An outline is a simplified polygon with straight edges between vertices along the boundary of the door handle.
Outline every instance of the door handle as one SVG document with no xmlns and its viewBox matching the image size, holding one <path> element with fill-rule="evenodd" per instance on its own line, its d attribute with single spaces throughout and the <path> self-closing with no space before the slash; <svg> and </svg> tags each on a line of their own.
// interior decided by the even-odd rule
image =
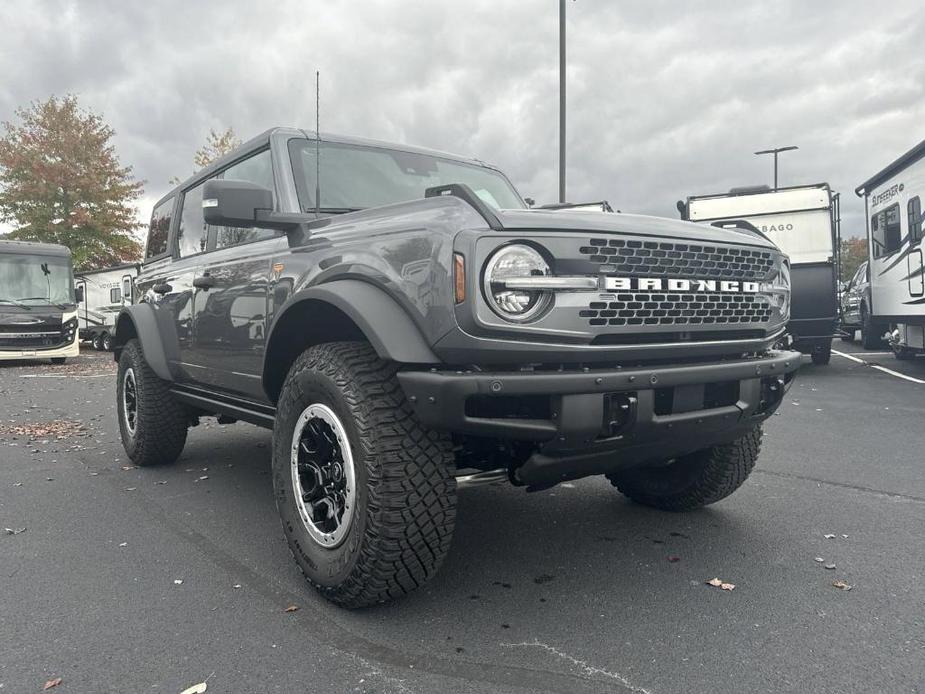
<svg viewBox="0 0 925 694">
<path fill-rule="evenodd" d="M 154 293 L 162 295 L 171 292 L 173 288 L 169 283 L 164 282 L 153 285 L 151 288 Z"/>
<path fill-rule="evenodd" d="M 192 283 L 194 287 L 202 289 L 208 289 L 216 285 L 215 279 L 207 274 L 202 276 L 195 278 Z"/>
</svg>

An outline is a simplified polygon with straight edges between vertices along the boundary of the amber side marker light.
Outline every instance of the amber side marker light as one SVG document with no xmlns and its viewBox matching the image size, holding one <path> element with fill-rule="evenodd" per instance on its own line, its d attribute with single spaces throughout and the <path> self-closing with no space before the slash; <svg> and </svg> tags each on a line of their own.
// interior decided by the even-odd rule
<svg viewBox="0 0 925 694">
<path fill-rule="evenodd" d="M 455 300 L 457 304 L 464 302 L 466 297 L 466 288 L 465 265 L 464 256 L 458 253 L 454 253 L 454 272 L 455 294 Z"/>
</svg>

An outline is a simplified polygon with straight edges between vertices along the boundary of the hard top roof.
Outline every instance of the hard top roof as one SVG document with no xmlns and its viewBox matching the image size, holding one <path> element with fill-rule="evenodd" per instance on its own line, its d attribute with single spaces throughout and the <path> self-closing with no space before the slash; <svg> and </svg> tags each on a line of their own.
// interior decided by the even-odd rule
<svg viewBox="0 0 925 694">
<path fill-rule="evenodd" d="M 57 244 L 0 239 L 0 254 L 7 253 L 15 253 L 54 256 L 71 256 L 70 250 L 65 246 Z"/>
<path fill-rule="evenodd" d="M 923 141 L 889 164 L 878 172 L 873 176 L 858 186 L 855 190 L 856 194 L 860 197 L 866 195 L 870 190 L 920 159 L 925 155 L 925 139 Z"/>
<path fill-rule="evenodd" d="M 252 138 L 208 166 L 192 175 L 173 188 L 156 203 L 155 207 L 172 197 L 195 182 L 206 178 L 248 153 L 268 146 L 271 139 L 276 137 L 314 139 L 316 136 L 314 131 L 288 127 L 273 127 Z M 344 135 L 320 132 L 320 138 L 322 142 L 373 147 L 431 156 L 496 169 L 496 167 L 478 159 L 415 146 Z"/>
<path fill-rule="evenodd" d="M 130 262 L 108 267 L 89 270 L 79 272 L 75 272 L 75 275 L 80 276 L 90 275 L 103 273 L 126 269 L 137 269 L 141 263 Z"/>
</svg>

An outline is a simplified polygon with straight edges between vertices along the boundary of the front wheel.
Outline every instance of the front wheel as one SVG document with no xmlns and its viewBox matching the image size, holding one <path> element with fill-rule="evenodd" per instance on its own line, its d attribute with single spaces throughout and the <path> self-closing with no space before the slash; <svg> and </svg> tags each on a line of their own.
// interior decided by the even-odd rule
<svg viewBox="0 0 925 694">
<path fill-rule="evenodd" d="M 128 456 L 137 466 L 148 466 L 172 463 L 178 458 L 186 442 L 189 417 L 186 407 L 175 400 L 169 389 L 168 383 L 158 377 L 147 363 L 137 340 L 133 339 L 126 344 L 120 356 L 117 381 L 117 414 L 122 442 Z"/>
<path fill-rule="evenodd" d="M 289 547 L 305 578 L 326 598 L 339 605 L 353 608 L 388 601 L 420 587 L 437 572 L 449 549 L 456 516 L 456 490 L 450 437 L 423 428 L 416 420 L 396 378 L 397 366 L 381 360 L 367 343 L 342 342 L 319 345 L 306 350 L 292 365 L 280 395 L 273 436 L 273 479 L 276 502 Z"/>
<path fill-rule="evenodd" d="M 679 512 L 693 510 L 716 502 L 730 495 L 742 485 L 754 467 L 760 451 L 762 432 L 759 424 L 743 436 L 728 444 L 721 444 L 668 461 L 665 465 L 644 467 L 606 475 L 612 484 L 622 493 L 638 503 L 663 510 Z"/>
<path fill-rule="evenodd" d="M 876 349 L 881 346 L 881 341 L 882 335 L 878 333 L 878 328 L 866 309 L 862 307 L 861 312 L 862 329 L 861 330 L 861 338 L 862 346 L 866 349 Z"/>
</svg>

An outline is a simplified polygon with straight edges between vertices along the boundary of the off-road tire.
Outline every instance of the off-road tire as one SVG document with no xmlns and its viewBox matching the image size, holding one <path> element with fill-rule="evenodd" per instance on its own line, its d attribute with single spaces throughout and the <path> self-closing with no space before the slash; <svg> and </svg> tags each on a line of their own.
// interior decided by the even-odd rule
<svg viewBox="0 0 925 694">
<path fill-rule="evenodd" d="M 415 418 L 396 377 L 397 365 L 381 360 L 366 342 L 340 342 L 312 346 L 295 360 L 284 383 L 278 404 L 273 439 L 272 469 L 276 503 L 291 552 L 307 581 L 329 600 L 344 607 L 357 608 L 391 600 L 416 589 L 436 574 L 450 548 L 456 513 L 456 485 L 450 436 L 424 429 Z M 322 546 L 308 533 L 296 506 L 291 469 L 291 448 L 296 422 L 309 405 L 322 404 L 330 408 L 344 426 L 353 458 L 356 494 L 353 516 L 342 543 L 335 547 Z"/>
<path fill-rule="evenodd" d="M 814 349 L 811 355 L 812 363 L 815 365 L 828 365 L 831 360 L 831 343 L 828 343 L 820 349 Z"/>
<path fill-rule="evenodd" d="M 609 474 L 608 478 L 619 491 L 638 503 L 667 511 L 680 512 L 693 510 L 716 502 L 730 495 L 742 485 L 754 467 L 760 451 L 762 433 L 760 424 L 740 438 L 728 444 L 721 444 L 679 458 L 669 465 L 656 467 L 646 467 Z"/>
<path fill-rule="evenodd" d="M 107 332 L 103 334 L 100 340 L 101 348 L 103 351 L 110 352 L 112 351 L 112 335 Z"/>
<path fill-rule="evenodd" d="M 861 332 L 861 338 L 862 346 L 866 349 L 876 349 L 882 345 L 881 335 L 878 333 L 878 329 L 876 325 L 866 309 L 862 306 L 861 313 L 861 319 L 862 323 Z"/>
<path fill-rule="evenodd" d="M 138 340 L 133 339 L 126 342 L 119 359 L 117 389 L 117 414 L 122 442 L 128 456 L 135 465 L 142 466 L 166 465 L 175 462 L 184 448 L 188 430 L 189 414 L 186 407 L 177 401 L 170 392 L 167 382 L 159 378 L 146 362 Z M 137 396 L 137 416 L 134 436 L 128 429 L 125 421 L 123 401 L 124 376 L 129 367 L 134 372 Z"/>
<path fill-rule="evenodd" d="M 54 357 L 50 359 L 50 360 L 53 365 L 61 365 L 65 364 L 66 360 L 66 357 Z"/>
</svg>

